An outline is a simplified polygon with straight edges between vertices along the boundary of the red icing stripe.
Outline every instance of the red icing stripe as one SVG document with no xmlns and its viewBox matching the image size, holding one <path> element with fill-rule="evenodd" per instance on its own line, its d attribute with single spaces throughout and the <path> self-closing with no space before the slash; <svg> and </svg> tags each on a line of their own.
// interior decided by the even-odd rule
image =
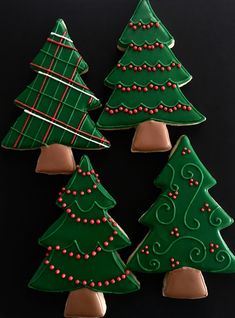
<svg viewBox="0 0 235 318">
<path fill-rule="evenodd" d="M 63 44 L 62 41 L 58 42 L 50 38 L 47 38 L 47 41 L 55 44 L 59 46 L 67 48 L 72 50 L 76 51 L 78 50 L 74 47 L 72 47 L 68 45 Z"/>
</svg>

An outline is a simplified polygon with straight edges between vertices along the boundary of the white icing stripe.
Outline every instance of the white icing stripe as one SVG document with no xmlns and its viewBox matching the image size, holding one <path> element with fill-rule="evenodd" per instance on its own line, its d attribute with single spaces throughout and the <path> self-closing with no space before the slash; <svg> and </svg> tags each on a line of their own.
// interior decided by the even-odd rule
<svg viewBox="0 0 235 318">
<path fill-rule="evenodd" d="M 74 86 L 66 82 L 59 79 L 58 78 L 43 72 L 39 71 L 38 72 L 38 73 L 51 78 L 66 85 L 67 86 L 68 86 L 76 90 L 81 92 L 86 95 L 91 96 L 93 99 L 98 100 L 100 100 L 93 95 Z"/>
<path fill-rule="evenodd" d="M 100 145 L 106 148 L 110 148 L 106 144 L 90 139 L 89 138 L 79 134 L 65 127 L 43 117 L 32 112 L 28 110 L 24 110 L 24 112 L 30 115 L 40 119 L 51 124 L 60 128 L 69 132 L 74 135 L 78 136 L 89 141 Z"/>
<path fill-rule="evenodd" d="M 74 42 L 70 39 L 62 35 L 58 34 L 54 32 L 51 32 L 50 34 L 64 39 L 72 43 Z"/>
</svg>

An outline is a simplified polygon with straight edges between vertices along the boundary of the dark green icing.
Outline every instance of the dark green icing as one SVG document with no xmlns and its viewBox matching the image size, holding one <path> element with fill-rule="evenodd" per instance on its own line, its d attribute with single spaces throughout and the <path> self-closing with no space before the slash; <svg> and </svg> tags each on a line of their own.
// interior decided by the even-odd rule
<svg viewBox="0 0 235 318">
<path fill-rule="evenodd" d="M 126 234 L 110 216 L 108 210 L 116 205 L 116 202 L 100 183 L 99 177 L 94 170 L 87 156 L 83 156 L 79 165 L 65 188 L 63 188 L 57 201 L 57 205 L 64 210 L 63 214 L 44 234 L 39 241 L 40 246 L 51 249 L 43 262 L 29 283 L 29 287 L 39 290 L 51 292 L 66 291 L 70 291 L 84 287 L 90 288 L 95 291 L 99 291 L 109 293 L 125 293 L 132 292 L 139 289 L 139 284 L 132 273 L 127 273 L 127 268 L 116 251 L 130 245 L 130 241 Z M 90 175 L 82 175 L 83 172 L 90 172 Z M 75 258 L 78 253 L 80 255 L 80 259 Z M 56 274 L 56 269 L 60 269 L 60 273 Z M 66 277 L 62 278 L 62 273 L 66 273 Z M 67 278 L 70 276 L 74 277 L 71 281 Z M 75 283 L 77 279 L 81 280 L 79 284 Z M 90 255 L 88 259 L 83 258 L 86 255 Z M 98 286 L 98 282 L 102 282 L 102 286 Z M 96 255 L 92 256 L 93 251 L 96 251 Z M 86 286 L 83 285 L 82 281 L 86 281 Z M 106 280 L 110 283 L 106 286 L 105 284 Z M 55 268 L 49 269 L 52 264 Z M 106 246 L 103 242 L 110 243 Z M 89 284 L 95 283 L 94 287 Z M 91 193 L 86 192 L 91 189 Z M 74 253 L 70 257 L 69 253 Z M 50 263 L 45 265 L 45 261 Z M 82 190 L 85 194 L 81 195 Z M 100 251 L 96 250 L 101 247 Z M 79 168 L 83 171 L 79 172 Z M 76 218 L 80 218 L 78 222 Z M 62 252 L 66 249 L 66 253 Z"/>
<path fill-rule="evenodd" d="M 56 143 L 65 145 L 80 149 L 89 148 L 102 148 L 103 145 L 109 148 L 109 143 L 96 128 L 95 124 L 89 116 L 88 111 L 101 106 L 100 102 L 89 89 L 85 84 L 80 75 L 88 70 L 88 66 L 80 54 L 75 47 L 69 35 L 65 24 L 62 19 L 58 19 L 54 28 L 48 37 L 46 42 L 31 64 L 32 69 L 37 72 L 37 76 L 15 100 L 15 104 L 24 110 L 10 130 L 2 142 L 2 146 L 11 149 L 35 149 L 44 146 Z M 31 114 L 27 113 L 29 110 Z"/>
<path fill-rule="evenodd" d="M 104 110 L 98 120 L 97 126 L 103 129 L 117 129 L 134 127 L 143 122 L 149 120 L 161 121 L 171 125 L 190 125 L 202 123 L 206 119 L 186 98 L 182 92 L 180 87 L 188 83 L 193 78 L 176 57 L 171 49 L 174 43 L 173 39 L 154 12 L 148 0 L 141 0 L 138 5 L 133 15 L 125 29 L 119 41 L 119 48 L 125 49 L 124 54 L 115 67 L 105 79 L 105 84 L 113 90 Z M 172 85 L 176 85 L 176 89 L 156 90 L 150 90 L 148 85 L 167 86 L 168 83 Z M 178 111 L 175 107 L 179 105 L 190 106 L 189 111 Z M 148 89 L 145 93 L 133 90 L 133 86 L 139 87 L 143 90 Z M 165 111 L 159 111 L 159 105 L 167 107 Z M 119 90 L 120 85 L 126 89 L 130 89 L 130 92 Z M 147 108 L 147 112 L 139 111 L 139 107 Z M 148 46 L 152 46 L 151 50 Z"/>
<path fill-rule="evenodd" d="M 140 219 L 140 223 L 150 228 L 149 232 L 128 260 L 128 267 L 135 271 L 148 272 L 166 272 L 186 266 L 209 272 L 217 272 L 230 273 L 235 272 L 235 257 L 229 249 L 221 236 L 220 231 L 233 223 L 233 219 L 227 214 L 211 196 L 208 191 L 212 187 L 217 183 L 202 163 L 192 147 L 189 140 L 186 136 L 182 136 L 173 150 L 170 156 L 168 163 L 154 182 L 157 187 L 161 188 L 162 192 L 156 201 Z"/>
</svg>

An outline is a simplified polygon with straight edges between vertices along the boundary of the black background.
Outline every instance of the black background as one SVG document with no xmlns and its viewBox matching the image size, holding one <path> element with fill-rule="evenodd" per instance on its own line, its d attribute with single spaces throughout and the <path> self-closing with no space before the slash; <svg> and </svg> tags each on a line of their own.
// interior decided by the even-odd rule
<svg viewBox="0 0 235 318">
<path fill-rule="evenodd" d="M 158 16 L 176 39 L 176 44 L 173 50 L 178 58 L 194 77 L 191 83 L 183 88 L 184 95 L 209 119 L 201 125 L 188 127 L 169 127 L 173 145 L 180 135 L 185 133 L 189 136 L 196 151 L 211 173 L 218 181 L 218 185 L 211 190 L 211 194 L 231 216 L 235 218 L 234 204 L 235 154 L 233 150 L 234 146 L 235 52 L 234 30 L 235 26 L 235 0 L 151 0 L 152 4 Z M 83 78 L 87 84 L 103 102 L 107 101 L 111 91 L 103 85 L 103 79 L 117 62 L 121 55 L 116 48 L 117 41 L 124 27 L 129 20 L 137 4 L 137 0 L 42 0 L 38 1 L 26 0 L 1 1 L 1 38 L 0 63 L 1 77 L 0 138 L 2 139 L 21 111 L 14 105 L 13 100 L 36 75 L 30 70 L 29 63 L 40 49 L 58 17 L 65 19 L 71 38 L 90 66 L 90 70 Z M 0 277 L 1 295 L 0 318 L 43 318 L 62 317 L 67 294 L 42 293 L 28 289 L 27 283 L 41 262 L 45 251 L 37 244 L 37 240 L 44 232 L 63 212 L 54 205 L 59 189 L 67 183 L 69 177 L 40 175 L 34 172 L 39 151 L 15 151 L 1 150 L 0 155 L 1 197 L 0 246 Z M 119 204 L 109 212 L 129 235 L 133 243 L 132 247 L 119 251 L 124 261 L 148 231 L 136 221 L 156 198 L 160 191 L 153 186 L 153 180 L 160 172 L 167 160 L 168 153 L 142 154 L 131 154 L 130 147 L 134 129 L 125 131 L 105 132 L 105 136 L 111 141 L 112 147 L 108 150 L 85 152 L 73 150 L 77 163 L 83 153 L 88 154 L 95 168 L 101 175 L 102 183 Z M 209 291 L 209 298 L 194 301 L 166 299 L 161 294 L 163 274 L 136 274 L 143 285 L 139 292 L 125 295 L 106 295 L 108 307 L 106 318 L 155 316 L 174 317 L 205 317 L 209 314 L 213 317 L 234 317 L 235 275 L 204 273 Z M 233 251 L 235 251 L 235 224 L 222 232 L 223 237 Z M 100 109 L 90 114 L 96 120 L 100 113 Z"/>
</svg>

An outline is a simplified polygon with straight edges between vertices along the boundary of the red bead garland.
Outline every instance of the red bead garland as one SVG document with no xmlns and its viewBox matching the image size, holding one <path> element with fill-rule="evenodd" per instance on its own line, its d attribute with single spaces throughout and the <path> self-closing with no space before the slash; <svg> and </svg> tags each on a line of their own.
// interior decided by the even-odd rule
<svg viewBox="0 0 235 318">
<path fill-rule="evenodd" d="M 63 279 L 66 279 L 70 282 L 74 282 L 75 285 L 79 285 L 80 284 L 83 286 L 87 286 L 87 282 L 88 281 L 75 278 L 71 275 L 63 273 L 60 276 L 61 271 L 62 270 L 58 268 L 57 269 L 55 265 L 45 261 L 44 264 L 49 266 L 49 270 L 54 272 L 57 276 Z M 92 288 L 96 286 L 96 285 L 100 287 L 104 285 L 105 286 L 109 286 L 109 284 L 116 284 L 114 283 L 119 282 L 122 280 L 126 279 L 127 276 L 131 274 L 130 270 L 126 269 L 124 273 L 119 276 L 110 279 L 103 282 L 100 281 L 96 282 L 93 281 L 88 285 Z"/>
<path fill-rule="evenodd" d="M 153 50 L 157 48 L 163 49 L 164 48 L 164 44 L 162 43 L 157 42 L 151 45 L 147 44 L 141 45 L 143 46 L 138 46 L 134 44 L 133 43 L 129 44 L 129 47 L 133 49 L 134 51 L 139 52 L 143 51 L 144 50 Z"/>
<path fill-rule="evenodd" d="M 133 85 L 129 87 L 124 86 L 120 84 L 117 85 L 116 88 L 121 90 L 123 92 L 139 91 L 139 92 L 143 91 L 144 92 L 148 92 L 149 89 L 156 90 L 160 90 L 164 91 L 166 90 L 166 86 L 169 88 L 176 89 L 177 87 L 177 85 L 176 84 L 169 81 L 169 82 L 166 83 L 166 85 L 167 86 L 163 85 L 159 86 L 151 83 L 147 86 L 145 87 Z"/>
<path fill-rule="evenodd" d="M 135 115 L 141 112 L 143 112 L 148 113 L 152 115 L 153 114 L 158 113 L 158 111 L 163 110 L 161 111 L 172 113 L 179 110 L 188 111 L 192 111 L 192 107 L 190 106 L 183 105 L 179 104 L 177 106 L 169 107 L 164 106 L 160 104 L 160 105 L 155 108 L 151 109 L 147 107 L 140 106 L 136 108 L 133 109 L 129 109 L 122 106 L 118 108 L 114 109 L 112 109 L 107 106 L 105 109 L 105 111 L 112 115 L 116 114 L 120 112 L 128 113 L 130 115 Z"/>
<path fill-rule="evenodd" d="M 156 72 L 157 70 L 162 72 L 167 71 L 171 71 L 174 67 L 181 68 L 181 64 L 177 64 L 173 62 L 169 65 L 164 65 L 159 63 L 155 66 L 152 67 L 147 65 L 148 64 L 139 65 L 141 66 L 136 66 L 132 64 L 126 65 L 125 66 L 118 63 L 117 66 L 119 68 L 124 72 L 131 70 L 135 72 L 140 72 L 145 70 L 148 72 Z"/>
<path fill-rule="evenodd" d="M 141 22 L 136 23 L 130 22 L 129 25 L 130 28 L 135 31 L 139 28 L 143 29 L 144 30 L 148 30 L 154 27 L 159 28 L 160 26 L 160 22 L 151 22 L 147 24 L 145 24 Z"/>
</svg>

